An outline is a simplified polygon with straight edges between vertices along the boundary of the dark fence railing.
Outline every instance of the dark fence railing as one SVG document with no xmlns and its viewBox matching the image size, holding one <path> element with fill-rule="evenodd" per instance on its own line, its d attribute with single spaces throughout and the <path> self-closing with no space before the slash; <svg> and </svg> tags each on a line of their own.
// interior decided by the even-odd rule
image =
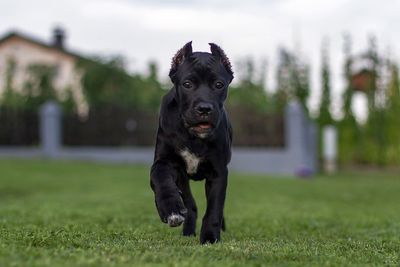
<svg viewBox="0 0 400 267">
<path fill-rule="evenodd" d="M 236 146 L 253 146 L 276 147 L 283 147 L 285 143 L 284 117 L 283 114 L 271 114 L 258 112 L 244 107 L 230 107 L 228 110 L 233 130 L 233 144 Z"/>
<path fill-rule="evenodd" d="M 155 112 L 149 112 L 130 109 L 124 109 L 117 107 L 107 107 L 103 108 L 93 109 L 89 112 L 88 117 L 83 119 L 75 114 L 63 115 L 63 144 L 69 146 L 144 146 L 153 145 L 155 141 L 155 137 L 158 123 L 158 114 Z"/>
<path fill-rule="evenodd" d="M 19 110 L 8 108 L 0 108 L 0 145 L 22 145 L 27 146 L 38 145 L 39 141 L 39 116 L 37 112 L 23 110 Z"/>
<path fill-rule="evenodd" d="M 156 133 L 158 125 L 158 116 L 157 112 L 146 111 L 116 107 L 107 106 L 89 110 L 89 114 L 84 118 L 75 114 L 64 114 L 62 117 L 62 143 L 66 146 L 149 146 L 154 145 Z M 283 147 L 285 138 L 284 123 L 284 115 L 266 114 L 239 107 L 229 108 L 229 116 L 231 120 L 234 133 L 234 145 L 243 146 Z M 2 109 L 0 112 L 0 145 L 37 145 L 39 142 L 39 122 L 38 113 L 33 111 L 20 111 L 8 109 Z"/>
</svg>

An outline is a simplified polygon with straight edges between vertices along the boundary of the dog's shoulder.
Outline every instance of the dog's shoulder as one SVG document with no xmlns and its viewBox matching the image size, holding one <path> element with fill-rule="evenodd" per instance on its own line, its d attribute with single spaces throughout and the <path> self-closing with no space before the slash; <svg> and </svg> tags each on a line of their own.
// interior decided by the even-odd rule
<svg viewBox="0 0 400 267">
<path fill-rule="evenodd" d="M 178 121 L 179 117 L 178 103 L 176 102 L 175 95 L 175 88 L 171 88 L 168 93 L 163 96 L 161 103 L 159 119 L 160 126 L 165 130 L 172 129 L 176 128 L 176 125 Z"/>
<path fill-rule="evenodd" d="M 161 106 L 161 114 L 165 112 L 167 112 L 174 108 L 174 106 L 177 106 L 177 103 L 175 99 L 175 87 L 173 87 L 162 97 Z"/>
</svg>

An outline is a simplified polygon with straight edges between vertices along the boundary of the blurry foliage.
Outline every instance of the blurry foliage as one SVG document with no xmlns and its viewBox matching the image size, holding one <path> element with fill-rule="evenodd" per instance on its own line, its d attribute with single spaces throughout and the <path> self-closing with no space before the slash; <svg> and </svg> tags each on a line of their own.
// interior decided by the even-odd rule
<svg viewBox="0 0 400 267">
<path fill-rule="evenodd" d="M 25 82 L 23 90 L 23 94 L 26 99 L 26 109 L 34 111 L 38 109 L 41 105 L 47 101 L 52 100 L 57 101 L 59 98 L 55 90 L 54 84 L 54 80 L 56 73 L 56 69 L 54 66 L 44 65 L 30 65 L 27 70 L 28 74 L 28 78 Z"/>
<path fill-rule="evenodd" d="M 58 101 L 59 97 L 58 97 L 53 83 L 56 72 L 54 66 L 37 64 L 31 65 L 26 68 L 26 77 L 27 77 L 22 86 L 19 90 L 16 89 L 14 83 L 14 76 L 18 67 L 14 60 L 10 60 L 7 67 L 5 80 L 6 82 L 4 93 L 0 101 L 2 109 L 6 108 L 12 110 L 20 110 L 37 111 L 40 106 L 45 102 L 49 100 L 53 100 Z"/>
<path fill-rule="evenodd" d="M 391 74 L 388 86 L 387 111 L 387 123 L 386 136 L 388 144 L 387 149 L 387 160 L 389 164 L 396 164 L 400 163 L 400 91 L 399 70 L 398 66 L 390 62 L 389 61 L 390 70 L 390 74 Z"/>
<path fill-rule="evenodd" d="M 321 55 L 322 62 L 321 73 L 321 84 L 322 92 L 319 107 L 318 117 L 316 119 L 318 127 L 318 155 L 319 159 L 322 159 L 323 148 L 323 144 L 322 135 L 324 127 L 331 125 L 334 123 L 330 110 L 331 106 L 331 75 L 329 61 L 328 40 L 325 38 L 322 44 Z"/>
<path fill-rule="evenodd" d="M 309 77 L 309 66 L 301 59 L 300 55 L 285 48 L 281 48 L 279 51 L 279 60 L 276 79 L 277 79 L 277 91 L 275 97 L 277 108 L 281 110 L 285 107 L 287 103 L 296 98 L 301 104 L 308 114 L 308 109 L 307 102 L 309 95 L 310 90 Z"/>
<path fill-rule="evenodd" d="M 343 118 L 337 122 L 338 130 L 338 144 L 339 160 L 341 164 L 350 163 L 354 163 L 358 161 L 356 154 L 359 149 L 357 149 L 357 144 L 360 139 L 360 130 L 357 123 L 356 119 L 353 113 L 352 108 L 353 90 L 351 82 L 352 78 L 352 68 L 353 60 L 351 52 L 352 45 L 352 41 L 349 35 L 345 34 L 344 37 L 344 45 L 343 49 L 344 55 L 344 74 L 345 86 L 344 91 L 342 95 L 343 105 L 342 109 L 343 113 Z"/>
<path fill-rule="evenodd" d="M 237 63 L 237 73 L 235 74 L 238 78 L 238 82 L 233 84 L 229 88 L 229 95 L 226 106 L 228 110 L 234 133 L 233 144 L 241 146 L 259 146 L 280 147 L 284 146 L 284 139 L 283 112 L 277 110 L 274 104 L 273 94 L 268 93 L 265 84 L 266 66 L 266 60 L 262 61 L 259 67 L 260 71 L 256 71 L 256 62 L 251 58 L 247 58 Z"/>
<path fill-rule="evenodd" d="M 61 103 L 62 110 L 66 113 L 73 113 L 77 111 L 77 104 L 74 98 L 73 92 L 72 88 L 68 87 L 65 90 L 65 96 Z"/>
<path fill-rule="evenodd" d="M 19 109 L 24 107 L 24 100 L 14 87 L 13 79 L 16 71 L 16 63 L 13 59 L 9 59 L 7 63 L 4 80 L 5 82 L 5 86 L 2 98 L 0 107 L 5 108 Z"/>
<path fill-rule="evenodd" d="M 255 62 L 252 58 L 247 58 L 237 63 L 237 70 L 238 82 L 229 87 L 229 97 L 227 101 L 227 107 L 233 108 L 244 107 L 259 113 L 269 113 L 274 112 L 273 105 L 270 104 L 272 95 L 268 94 L 265 85 L 266 62 L 264 60 L 262 63 L 260 72 L 256 73 Z"/>
<path fill-rule="evenodd" d="M 321 84 L 322 89 L 322 93 L 319 107 L 318 122 L 319 127 L 321 128 L 324 126 L 329 125 L 333 123 L 333 119 L 330 111 L 331 105 L 331 83 L 329 62 L 328 45 L 327 41 L 324 41 L 322 49 L 322 58 L 321 79 L 322 83 Z"/>
<path fill-rule="evenodd" d="M 77 63 L 77 69 L 81 74 L 81 81 L 85 98 L 90 108 L 101 106 L 113 105 L 125 107 L 133 107 L 138 109 L 158 111 L 159 106 L 162 95 L 166 92 L 162 88 L 157 76 L 157 67 L 155 63 L 149 63 L 149 76 L 137 74 L 131 75 L 127 73 L 122 57 L 114 57 L 112 58 L 97 58 L 88 60 L 82 59 Z M 17 67 L 14 60 L 10 60 L 8 64 L 6 72 L 4 92 L 0 100 L 1 106 L 16 109 L 21 109 L 35 111 L 45 102 L 49 100 L 58 101 L 66 112 L 76 112 L 76 104 L 73 94 L 72 88 L 55 88 L 54 81 L 57 74 L 57 67 L 50 65 L 45 65 L 37 64 L 28 66 L 24 71 L 26 72 L 26 78 L 21 89 L 17 90 L 14 87 L 13 78 Z M 63 92 L 63 97 L 59 94 Z"/>
<path fill-rule="evenodd" d="M 150 73 L 147 77 L 137 74 L 132 75 L 126 72 L 125 65 L 122 58 L 118 57 L 114 57 L 110 59 L 97 58 L 90 60 L 80 60 L 77 65 L 78 69 L 82 71 L 82 83 L 84 96 L 90 108 L 110 105 L 148 110 L 158 110 L 161 98 L 165 92 L 157 78 L 157 66 L 153 63 L 149 64 Z"/>
<path fill-rule="evenodd" d="M 352 73 L 352 66 L 358 58 L 351 53 L 351 40 L 349 36 L 345 36 L 345 62 L 344 67 L 345 89 L 343 95 L 343 118 L 337 122 L 339 130 L 339 159 L 341 164 L 365 164 L 381 166 L 400 164 L 400 120 L 398 115 L 400 111 L 400 92 L 398 66 L 390 60 L 379 55 L 375 37 L 369 38 L 369 46 L 366 52 L 361 55 L 361 59 L 367 62 L 368 78 L 367 90 L 364 91 L 368 101 L 368 117 L 366 123 L 358 123 L 351 109 L 353 94 L 357 89 L 353 87 L 352 78 L 355 73 Z M 389 76 L 387 83 L 384 79 L 385 75 Z"/>
</svg>

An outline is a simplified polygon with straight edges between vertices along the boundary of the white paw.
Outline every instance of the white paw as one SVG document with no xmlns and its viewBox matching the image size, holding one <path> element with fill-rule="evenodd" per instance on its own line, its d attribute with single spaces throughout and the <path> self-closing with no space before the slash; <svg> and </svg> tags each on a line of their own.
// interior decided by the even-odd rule
<svg viewBox="0 0 400 267">
<path fill-rule="evenodd" d="M 171 227 L 176 227 L 180 225 L 181 225 L 185 218 L 182 215 L 173 213 L 167 217 L 168 225 Z"/>
</svg>

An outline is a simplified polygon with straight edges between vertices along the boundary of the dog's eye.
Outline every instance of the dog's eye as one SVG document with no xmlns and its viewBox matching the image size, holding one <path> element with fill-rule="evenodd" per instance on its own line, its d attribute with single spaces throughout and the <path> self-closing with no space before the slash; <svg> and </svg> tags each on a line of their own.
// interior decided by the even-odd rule
<svg viewBox="0 0 400 267">
<path fill-rule="evenodd" d="M 188 89 L 192 88 L 193 84 L 189 81 L 185 81 L 185 83 L 184 81 L 182 85 L 184 85 L 182 86 Z"/>
<path fill-rule="evenodd" d="M 220 81 L 218 81 L 215 83 L 215 87 L 218 89 L 222 89 L 224 87 L 224 83 Z"/>
</svg>

